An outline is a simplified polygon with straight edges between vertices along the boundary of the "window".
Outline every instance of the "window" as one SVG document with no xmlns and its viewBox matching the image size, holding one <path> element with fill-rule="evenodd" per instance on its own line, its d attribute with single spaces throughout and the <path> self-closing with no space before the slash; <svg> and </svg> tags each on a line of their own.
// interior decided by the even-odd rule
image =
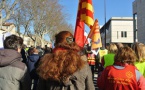
<svg viewBox="0 0 145 90">
<path fill-rule="evenodd" d="M 126 38 L 127 36 L 127 31 L 121 31 L 121 36 L 122 38 Z"/>
</svg>

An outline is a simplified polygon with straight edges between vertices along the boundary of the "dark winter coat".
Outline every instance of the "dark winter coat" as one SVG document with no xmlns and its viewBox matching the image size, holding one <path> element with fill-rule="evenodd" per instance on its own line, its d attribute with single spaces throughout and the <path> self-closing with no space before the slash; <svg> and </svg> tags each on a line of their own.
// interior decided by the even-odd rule
<svg viewBox="0 0 145 90">
<path fill-rule="evenodd" d="M 36 63 L 39 59 L 41 57 L 37 54 L 33 54 L 29 56 L 28 57 L 28 61 L 27 59 L 28 63 L 27 61 L 28 69 L 28 70 L 30 74 L 31 78 L 35 78 L 35 75 L 37 77 L 37 75 L 34 74 L 36 74 Z"/>
</svg>

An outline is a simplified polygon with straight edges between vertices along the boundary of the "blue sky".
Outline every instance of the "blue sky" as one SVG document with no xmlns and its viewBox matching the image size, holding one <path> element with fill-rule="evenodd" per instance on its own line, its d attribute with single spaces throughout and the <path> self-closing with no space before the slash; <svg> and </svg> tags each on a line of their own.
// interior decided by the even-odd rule
<svg viewBox="0 0 145 90">
<path fill-rule="evenodd" d="M 130 17 L 134 16 L 132 14 L 132 3 L 136 0 L 106 0 L 106 22 L 112 17 Z M 78 2 L 80 0 L 60 0 L 60 5 L 61 3 L 64 7 L 64 9 L 63 9 L 65 12 L 66 13 L 69 15 L 69 18 L 67 19 L 68 23 L 72 24 L 75 29 L 76 18 L 77 14 Z M 92 0 L 94 9 L 94 15 L 95 19 L 98 19 L 100 25 L 104 25 L 105 21 L 104 8 L 104 0 Z M 87 27 L 85 28 L 88 29 Z M 90 30 L 86 30 L 88 31 Z"/>
</svg>

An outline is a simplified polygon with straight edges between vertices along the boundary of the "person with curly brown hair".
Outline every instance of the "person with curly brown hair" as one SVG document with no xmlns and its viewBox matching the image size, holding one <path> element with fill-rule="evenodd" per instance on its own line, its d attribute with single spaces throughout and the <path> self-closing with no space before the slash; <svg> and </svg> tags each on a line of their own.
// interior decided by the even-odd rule
<svg viewBox="0 0 145 90">
<path fill-rule="evenodd" d="M 92 79 L 92 74 L 90 68 L 88 64 L 85 60 L 82 60 L 80 50 L 81 50 L 79 46 L 74 42 L 73 35 L 68 31 L 62 31 L 56 35 L 55 38 L 55 48 L 53 49 L 53 53 L 44 55 L 41 59 L 38 66 L 37 71 L 40 78 L 38 85 L 37 90 L 95 90 L 94 85 Z"/>
<path fill-rule="evenodd" d="M 125 46 L 120 49 L 119 50 L 115 56 L 115 61 L 113 65 L 109 66 L 106 67 L 100 75 L 97 80 L 97 85 L 99 88 L 99 90 L 145 90 L 145 78 L 143 76 L 134 65 L 134 61 L 135 62 L 137 58 L 135 52 L 130 48 L 131 47 Z"/>
</svg>

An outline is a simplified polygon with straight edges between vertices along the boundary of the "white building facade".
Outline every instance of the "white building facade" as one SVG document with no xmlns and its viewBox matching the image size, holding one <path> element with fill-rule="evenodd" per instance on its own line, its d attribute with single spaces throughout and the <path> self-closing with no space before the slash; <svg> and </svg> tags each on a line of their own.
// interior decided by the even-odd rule
<svg viewBox="0 0 145 90">
<path fill-rule="evenodd" d="M 140 42 L 145 43 L 145 0 L 135 0 L 133 3 L 133 18 L 137 18 L 137 22 L 135 19 L 133 20 L 134 24 L 134 37 L 135 35 L 134 40 L 136 42 Z"/>
<path fill-rule="evenodd" d="M 112 18 L 108 20 L 108 22 L 104 25 L 106 26 L 103 26 L 100 30 L 102 38 L 103 45 L 105 46 L 105 29 L 106 31 L 106 44 L 113 43 L 121 43 L 131 45 L 133 42 L 133 36 L 134 38 L 133 31 L 133 17 L 112 17 Z"/>
<path fill-rule="evenodd" d="M 18 35 L 18 33 L 16 31 L 16 25 L 15 27 L 14 23 L 3 23 L 0 29 L 0 38 L 1 42 L 0 47 L 2 47 L 3 40 L 4 40 L 6 36 L 8 36 L 12 34 Z M 23 35 L 20 36 L 24 39 L 24 44 L 26 44 L 28 46 L 34 45 L 34 43 L 30 37 L 26 36 L 23 37 Z"/>
</svg>

